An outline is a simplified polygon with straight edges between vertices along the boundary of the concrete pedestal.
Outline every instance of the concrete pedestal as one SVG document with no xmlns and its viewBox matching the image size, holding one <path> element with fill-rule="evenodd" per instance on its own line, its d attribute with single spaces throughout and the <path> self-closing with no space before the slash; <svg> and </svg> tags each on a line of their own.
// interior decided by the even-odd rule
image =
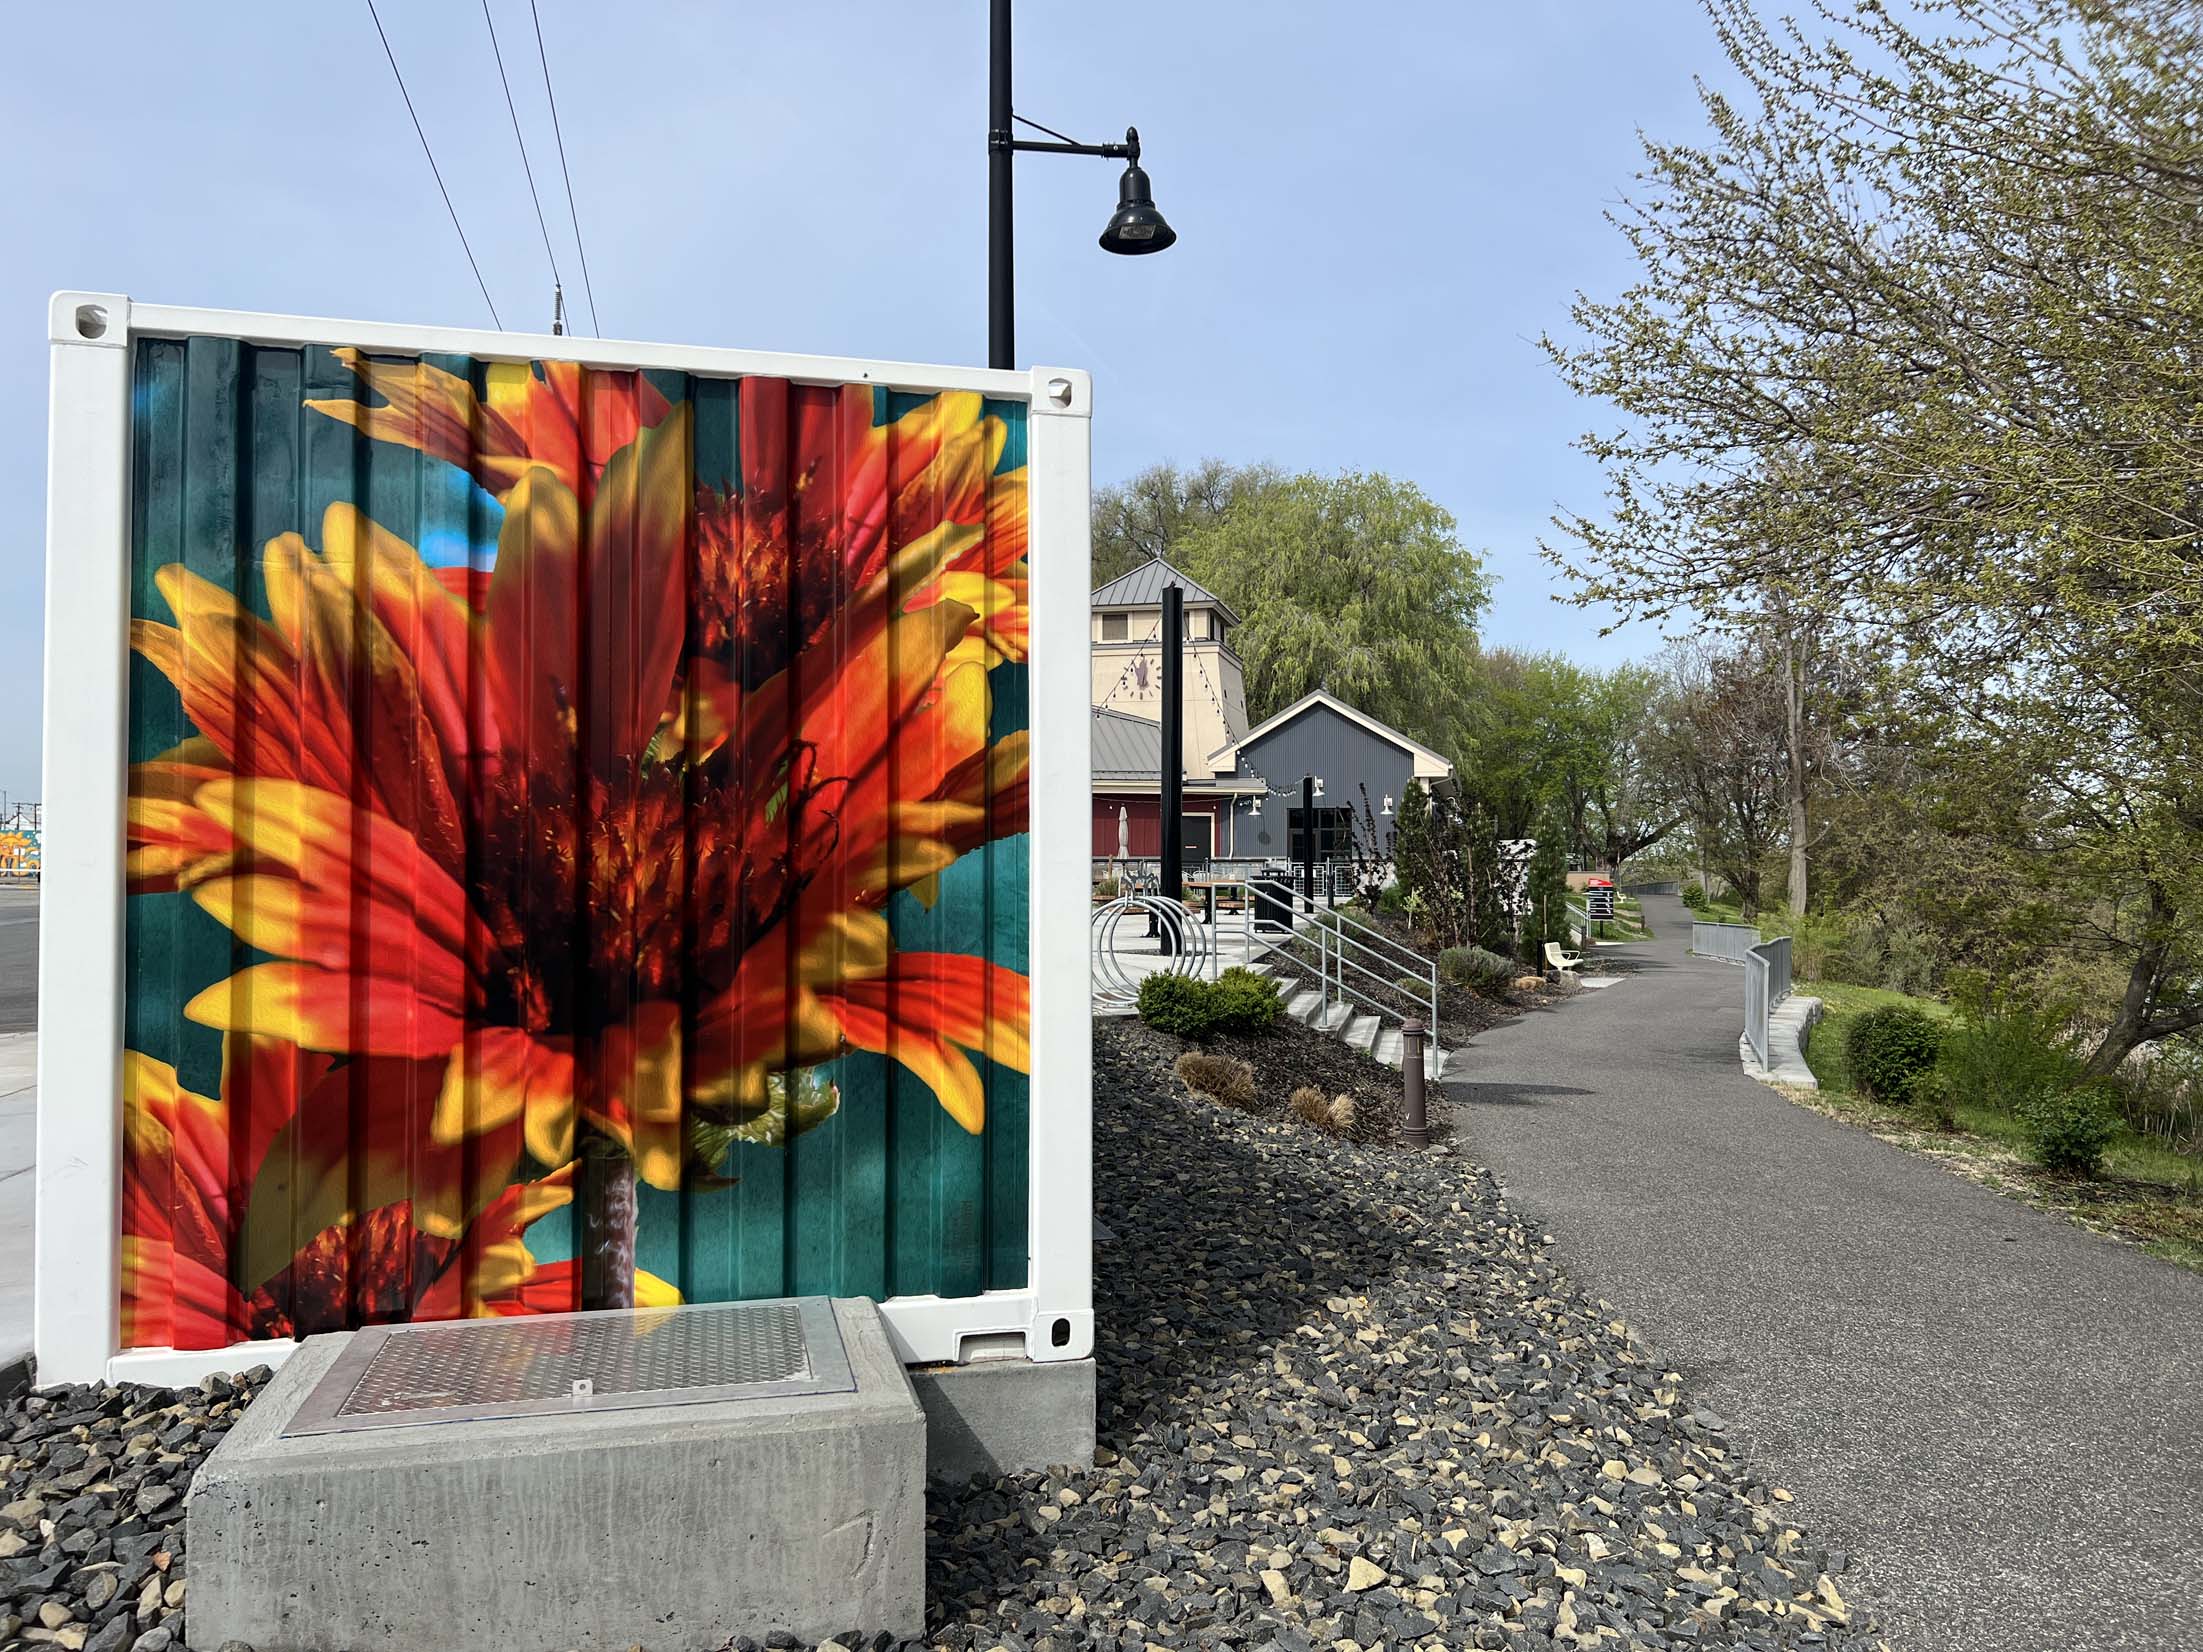
<svg viewBox="0 0 2203 1652">
<path fill-rule="evenodd" d="M 833 1303 L 857 1391 L 284 1437 L 281 1432 L 348 1338 L 316 1337 L 302 1347 L 197 1473 L 188 1504 L 190 1644 L 215 1646 L 234 1637 L 264 1652 L 371 1646 L 390 1652 L 623 1652 L 632 1647 L 707 1647 L 784 1628 L 810 1643 L 851 1627 L 915 1637 L 923 1631 L 925 1417 L 871 1302 Z"/>
<path fill-rule="evenodd" d="M 932 1474 L 960 1480 L 977 1476 L 1037 1472 L 1061 1466 L 1092 1467 L 1096 1442 L 1096 1368 L 1091 1359 L 1043 1363 L 1018 1358 L 916 1368 L 909 1374 L 928 1421 L 928 1468 Z"/>
</svg>

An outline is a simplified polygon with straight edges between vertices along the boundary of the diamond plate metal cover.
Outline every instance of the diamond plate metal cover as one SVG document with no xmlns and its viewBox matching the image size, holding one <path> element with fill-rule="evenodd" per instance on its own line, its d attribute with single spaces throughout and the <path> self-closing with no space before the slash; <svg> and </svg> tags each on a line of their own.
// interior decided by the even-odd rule
<svg viewBox="0 0 2203 1652">
<path fill-rule="evenodd" d="M 828 1298 L 812 1297 L 640 1310 L 614 1310 L 371 1327 L 357 1332 L 282 1431 L 285 1436 L 534 1416 L 581 1415 L 612 1410 L 853 1391 L 856 1384 Z"/>
</svg>

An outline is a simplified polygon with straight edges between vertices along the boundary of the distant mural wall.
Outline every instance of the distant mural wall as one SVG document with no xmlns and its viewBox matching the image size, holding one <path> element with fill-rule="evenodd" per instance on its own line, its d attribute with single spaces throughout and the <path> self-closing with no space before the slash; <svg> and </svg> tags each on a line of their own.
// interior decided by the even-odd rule
<svg viewBox="0 0 2203 1652">
<path fill-rule="evenodd" d="M 122 1343 L 197 1348 L 388 1321 L 791 1294 L 960 1295 L 1024 1284 L 1027 1264 L 1025 409 L 967 394 L 904 398 L 865 384 L 818 386 L 183 339 L 133 347 L 131 776 L 125 1002 Z"/>
</svg>

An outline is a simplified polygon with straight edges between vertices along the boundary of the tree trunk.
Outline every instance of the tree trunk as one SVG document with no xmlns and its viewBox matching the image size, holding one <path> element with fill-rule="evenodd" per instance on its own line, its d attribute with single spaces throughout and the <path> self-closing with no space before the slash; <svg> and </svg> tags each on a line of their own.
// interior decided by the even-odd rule
<svg viewBox="0 0 2203 1652">
<path fill-rule="evenodd" d="M 622 1144 L 584 1124 L 576 1144 L 577 1193 L 580 1206 L 580 1306 L 584 1309 L 632 1308 L 635 1301 L 637 1193 L 634 1163 Z"/>
<path fill-rule="evenodd" d="M 1804 652 L 1793 632 L 1785 638 L 1789 863 L 1788 909 L 1793 916 L 1804 915 L 1808 896 L 1806 768 L 1804 743 L 1805 723 Z"/>
<path fill-rule="evenodd" d="M 2148 1023 L 2165 958 L 2166 943 L 2145 933 L 2144 943 L 2136 949 L 2117 1013 L 2085 1063 L 2085 1071 L 2092 1075 L 2107 1076 L 2115 1072 L 2129 1054 L 2149 1038 Z M 2149 919 L 2153 926 L 2164 921 L 2164 902 L 2155 885 L 2150 886 Z"/>
</svg>

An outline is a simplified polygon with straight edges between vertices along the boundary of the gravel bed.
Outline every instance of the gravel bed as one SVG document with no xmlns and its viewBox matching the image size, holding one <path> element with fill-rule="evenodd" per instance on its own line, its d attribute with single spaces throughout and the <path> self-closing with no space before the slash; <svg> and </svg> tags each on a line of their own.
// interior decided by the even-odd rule
<svg viewBox="0 0 2203 1652">
<path fill-rule="evenodd" d="M 1404 1101 L 1403 1076 L 1331 1035 L 1282 1018 L 1269 1032 L 1252 1036 L 1219 1034 L 1197 1045 L 1157 1031 L 1135 1018 L 1108 1018 L 1095 1022 L 1095 1083 L 1097 1096 L 1144 1087 L 1159 1068 L 1176 1094 L 1185 1097 L 1185 1087 L 1170 1076 L 1170 1066 L 1189 1047 L 1246 1061 L 1254 1071 L 1257 1099 L 1251 1113 L 1305 1130 L 1312 1128 L 1290 1113 L 1287 1102 L 1294 1089 L 1307 1084 L 1331 1097 L 1346 1093 L 1355 1099 L 1355 1120 L 1348 1136 L 1371 1144 L 1396 1142 Z M 1450 1134 L 1452 1112 L 1440 1085 L 1426 1084 L 1426 1115 L 1436 1141 Z M 1195 1109 L 1220 1105 L 1196 1096 L 1189 1102 Z"/>
<path fill-rule="evenodd" d="M 1820 1548 L 1792 1522 L 1788 1497 L 1725 1448 L 1721 1420 L 1694 1406 L 1679 1380 L 1566 1280 L 1481 1170 L 1444 1143 L 1426 1152 L 1320 1135 L 1271 1102 L 1276 1083 L 1312 1081 L 1327 1040 L 1293 1027 L 1264 1054 L 1258 1109 L 1244 1112 L 1186 1096 L 1168 1068 L 1182 1044 L 1129 1021 L 1097 1026 L 1097 1212 L 1117 1238 L 1097 1250 L 1100 1461 L 1094 1467 L 930 1487 L 928 1646 L 974 1652 L 1148 1652 L 1148 1648 L 1371 1652 L 1378 1648 L 1862 1648 L 1882 1645 L 1843 1602 L 1844 1555 Z M 0 1568 L 0 1644 L 165 1652 L 184 1645 L 183 1490 L 258 1382 L 192 1389 L 84 1388 L 46 1392 L 8 1408 Z M 880 1652 L 895 1642 L 854 1631 L 825 1647 Z"/>
<path fill-rule="evenodd" d="M 269 1375 L 264 1367 L 235 1380 L 215 1376 L 196 1389 L 91 1385 L 52 1389 L 20 1399 L 0 1414 L 7 1431 L 0 1452 L 6 1499 L 0 1507 L 0 1647 L 55 1646 L 87 1652 L 166 1652 L 182 1646 L 188 1582 L 184 1554 L 184 1497 L 198 1464 L 225 1434 Z M 207 1652 L 249 1652 L 240 1642 Z"/>
</svg>

